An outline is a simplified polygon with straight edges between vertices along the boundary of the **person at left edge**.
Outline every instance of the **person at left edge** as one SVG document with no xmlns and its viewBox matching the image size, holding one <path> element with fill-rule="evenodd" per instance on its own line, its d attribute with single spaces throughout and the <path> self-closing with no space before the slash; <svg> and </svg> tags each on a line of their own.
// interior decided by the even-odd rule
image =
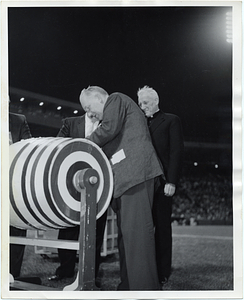
<svg viewBox="0 0 244 300">
<path fill-rule="evenodd" d="M 57 136 L 61 137 L 84 138 L 90 135 L 97 127 L 99 122 L 91 117 L 89 118 L 86 113 L 83 116 L 67 118 L 63 120 L 63 124 Z M 74 277 L 74 272 L 76 260 L 76 250 L 64 249 L 58 249 L 58 254 L 60 262 L 60 266 L 56 270 L 55 274 L 48 279 L 52 281 L 57 281 L 67 277 Z M 107 214 L 107 210 L 96 222 L 96 251 L 95 258 L 95 279 L 98 274 L 101 257 L 100 253 L 103 242 L 103 238 L 106 224 Z M 78 226 L 72 227 L 59 230 L 58 239 L 63 240 L 74 240 L 78 241 L 80 227 Z M 96 283 L 98 286 L 99 284 L 97 281 Z"/>
<path fill-rule="evenodd" d="M 30 131 L 28 124 L 24 115 L 12 113 L 10 111 L 9 116 L 9 143 L 10 145 L 19 141 L 23 139 L 28 139 L 32 137 Z M 14 278 L 16 278 L 20 276 L 21 267 L 23 259 L 25 247 L 25 245 L 15 244 L 10 244 L 10 272 Z M 10 236 L 16 236 L 21 237 L 19 236 L 25 237 L 26 235 L 26 230 L 17 228 L 13 226 L 10 226 Z"/>
</svg>

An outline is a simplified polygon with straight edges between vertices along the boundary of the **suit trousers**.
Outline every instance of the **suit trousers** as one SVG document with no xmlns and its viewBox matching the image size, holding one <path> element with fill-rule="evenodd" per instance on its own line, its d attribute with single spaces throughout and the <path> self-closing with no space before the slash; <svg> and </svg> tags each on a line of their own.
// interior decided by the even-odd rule
<svg viewBox="0 0 244 300">
<path fill-rule="evenodd" d="M 112 207 L 117 214 L 118 236 L 118 244 L 120 260 L 120 272 L 121 282 L 118 287 L 118 290 L 159 290 L 159 286 L 156 263 L 155 250 L 154 227 L 153 225 L 152 210 L 154 187 L 154 179 L 152 179 L 135 186 L 126 191 L 121 197 L 112 200 Z"/>
<path fill-rule="evenodd" d="M 23 259 L 25 247 L 25 245 L 14 244 L 10 244 L 10 272 L 13 276 L 15 278 L 20 276 L 21 267 Z M 21 229 L 11 226 L 10 227 L 10 236 L 26 237 L 26 230 Z"/>
<path fill-rule="evenodd" d="M 168 197 L 164 195 L 164 183 L 158 189 L 154 196 L 153 211 L 153 216 L 155 228 L 156 257 L 158 270 L 159 280 L 160 282 L 166 278 L 164 277 L 169 278 L 171 272 L 172 256 L 172 229 L 171 225 L 172 203 L 172 197 Z"/>
<path fill-rule="evenodd" d="M 56 270 L 56 275 L 59 275 L 61 277 L 73 277 L 75 268 L 77 250 L 62 249 L 58 249 L 58 253 L 60 262 L 60 266 Z M 107 214 L 107 210 L 96 222 L 96 239 L 95 262 L 95 277 L 97 277 L 101 260 L 101 256 L 100 254 L 103 241 L 104 232 L 106 224 Z M 63 240 L 73 240 L 78 241 L 79 237 L 80 226 L 70 227 L 71 228 L 60 229 L 59 232 L 58 239 Z"/>
</svg>

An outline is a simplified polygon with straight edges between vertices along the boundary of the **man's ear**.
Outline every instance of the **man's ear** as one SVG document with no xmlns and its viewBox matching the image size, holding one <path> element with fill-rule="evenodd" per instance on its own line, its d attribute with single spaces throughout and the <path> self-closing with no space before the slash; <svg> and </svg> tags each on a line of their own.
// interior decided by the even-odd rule
<svg viewBox="0 0 244 300">
<path fill-rule="evenodd" d="M 105 98 L 103 96 L 99 95 L 98 96 L 99 102 L 102 104 L 106 103 L 105 102 Z"/>
</svg>

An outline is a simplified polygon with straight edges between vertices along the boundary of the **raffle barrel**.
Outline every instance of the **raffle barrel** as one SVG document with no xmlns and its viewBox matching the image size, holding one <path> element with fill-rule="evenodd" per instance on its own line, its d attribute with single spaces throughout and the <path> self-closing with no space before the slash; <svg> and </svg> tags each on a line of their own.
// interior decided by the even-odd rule
<svg viewBox="0 0 244 300">
<path fill-rule="evenodd" d="M 80 203 L 80 191 L 76 187 L 77 174 L 81 170 L 89 168 L 95 169 L 99 175 L 100 181 L 97 192 L 97 219 L 106 211 L 112 195 L 113 183 L 113 178 L 110 164 L 105 155 L 99 147 L 89 140 L 77 138 L 33 138 L 15 143 L 10 146 L 10 222 L 12 226 L 24 229 L 55 229 L 69 227 L 80 224 L 80 215 L 86 212 L 80 208 L 85 203 Z"/>
<path fill-rule="evenodd" d="M 72 290 L 96 290 L 94 274 L 95 254 L 96 219 L 102 216 L 109 206 L 113 190 L 113 177 L 110 163 L 100 147 L 88 140 L 79 138 L 53 138 L 32 138 L 15 143 L 10 146 L 9 192 L 10 198 L 10 224 L 17 228 L 38 230 L 59 229 L 80 225 L 80 233 L 79 242 L 58 240 L 54 241 L 15 237 L 11 237 L 10 242 L 15 244 L 36 245 L 45 245 L 50 247 L 79 250 L 79 258 L 78 275 L 74 284 L 70 286 Z M 21 289 L 21 283 L 13 282 L 9 285 L 14 289 Z M 37 289 L 41 286 L 32 288 L 30 283 L 28 289 Z M 64 289 L 69 291 L 69 286 Z"/>
</svg>

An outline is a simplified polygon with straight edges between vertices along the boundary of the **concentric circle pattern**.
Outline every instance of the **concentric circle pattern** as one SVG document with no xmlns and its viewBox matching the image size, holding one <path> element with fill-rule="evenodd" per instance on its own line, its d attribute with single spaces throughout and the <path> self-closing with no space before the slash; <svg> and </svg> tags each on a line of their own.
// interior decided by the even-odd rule
<svg viewBox="0 0 244 300">
<path fill-rule="evenodd" d="M 95 169 L 99 175 L 99 184 L 97 192 L 97 220 L 106 210 L 111 200 L 113 188 L 113 179 L 112 170 L 109 162 L 102 150 L 94 143 L 85 139 L 75 138 L 33 138 L 15 143 L 10 146 L 10 169 L 9 173 L 10 179 L 10 224 L 16 227 L 27 229 L 55 229 L 73 226 L 80 224 L 80 215 L 83 216 L 85 212 L 83 208 L 85 199 L 81 195 L 75 188 L 73 182 L 74 177 L 77 171 L 89 168 Z"/>
</svg>

